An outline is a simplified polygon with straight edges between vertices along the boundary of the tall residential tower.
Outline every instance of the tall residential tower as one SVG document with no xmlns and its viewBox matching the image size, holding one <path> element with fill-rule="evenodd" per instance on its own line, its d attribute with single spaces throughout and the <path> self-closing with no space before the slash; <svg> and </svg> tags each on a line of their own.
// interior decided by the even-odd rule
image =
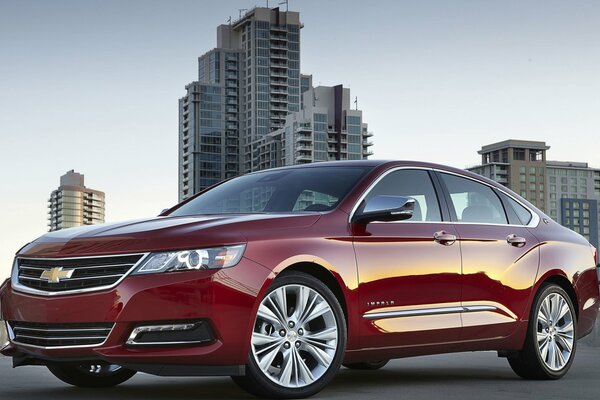
<svg viewBox="0 0 600 400">
<path fill-rule="evenodd" d="M 105 219 L 105 193 L 84 187 L 84 175 L 70 170 L 64 175 L 60 177 L 60 186 L 52 192 L 48 201 L 49 212 L 48 221 L 49 230 L 52 231 L 73 227 L 103 223 Z"/>
<path fill-rule="evenodd" d="M 312 76 L 300 74 L 300 31 L 303 26 L 298 12 L 257 7 L 248 11 L 237 20 L 217 27 L 217 47 L 200 56 L 198 62 L 198 80 L 186 86 L 187 94 L 179 100 L 179 199 L 183 200 L 204 189 L 223 180 L 240 174 L 257 170 L 266 167 L 264 151 L 282 148 L 282 130 L 286 126 L 288 115 L 299 112 L 303 106 L 302 93 L 312 89 Z M 341 130 L 347 123 L 339 121 L 340 144 L 336 159 L 342 159 L 346 143 L 342 143 Z M 361 150 L 357 153 L 366 158 L 369 153 Z M 361 117 L 358 123 L 361 130 L 363 122 Z M 324 114 L 335 113 L 332 109 Z"/>
</svg>

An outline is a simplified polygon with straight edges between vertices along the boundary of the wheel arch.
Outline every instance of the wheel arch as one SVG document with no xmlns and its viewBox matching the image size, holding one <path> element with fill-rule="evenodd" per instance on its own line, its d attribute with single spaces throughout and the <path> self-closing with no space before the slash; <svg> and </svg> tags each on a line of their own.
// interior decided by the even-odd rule
<svg viewBox="0 0 600 400">
<path fill-rule="evenodd" d="M 278 273 L 278 276 L 284 276 L 291 272 L 301 272 L 312 276 L 318 279 L 326 285 L 331 290 L 341 306 L 345 318 L 348 324 L 348 310 L 347 301 L 338 279 L 334 275 L 332 271 L 317 263 L 305 261 L 303 262 L 297 262 L 290 265 Z"/>
<path fill-rule="evenodd" d="M 579 304 L 577 296 L 574 287 L 570 281 L 564 275 L 558 274 L 554 274 L 546 277 L 540 284 L 537 291 L 545 284 L 550 283 L 554 284 L 562 288 L 569 296 L 576 314 L 576 317 L 579 318 Z"/>
</svg>

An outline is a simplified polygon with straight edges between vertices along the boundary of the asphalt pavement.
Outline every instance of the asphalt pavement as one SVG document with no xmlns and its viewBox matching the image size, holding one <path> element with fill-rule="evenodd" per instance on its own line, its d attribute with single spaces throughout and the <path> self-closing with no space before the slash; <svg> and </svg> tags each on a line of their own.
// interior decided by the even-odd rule
<svg viewBox="0 0 600 400">
<path fill-rule="evenodd" d="M 338 375 L 328 387 L 313 398 L 318 399 L 439 399 L 484 400 L 503 399 L 595 399 L 600 398 L 600 348 L 582 344 L 578 349 L 573 366 L 565 378 L 557 381 L 527 381 L 519 378 L 513 373 L 505 359 L 498 358 L 495 352 L 462 353 L 420 357 L 394 360 L 380 371 L 355 371 L 342 368 Z M 135 399 L 145 400 L 228 399 L 253 398 L 239 389 L 228 377 L 210 378 L 167 378 L 138 374 L 127 382 L 114 388 L 104 389 L 84 389 L 71 387 L 59 381 L 43 367 L 22 367 L 12 370 L 10 358 L 0 357 L 0 399 L 28 400 L 32 399 L 73 400 L 116 399 L 120 400 Z"/>
</svg>

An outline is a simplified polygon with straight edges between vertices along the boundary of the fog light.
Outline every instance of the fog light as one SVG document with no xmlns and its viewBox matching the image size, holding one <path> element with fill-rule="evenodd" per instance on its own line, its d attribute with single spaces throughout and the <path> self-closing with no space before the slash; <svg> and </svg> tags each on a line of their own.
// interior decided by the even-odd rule
<svg viewBox="0 0 600 400">
<path fill-rule="evenodd" d="M 133 329 L 126 344 L 132 346 L 147 345 L 154 345 L 158 346 L 165 345 L 175 345 L 198 344 L 210 342 L 214 340 L 214 336 L 209 324 L 203 320 L 196 322 L 158 325 L 140 326 Z"/>
</svg>

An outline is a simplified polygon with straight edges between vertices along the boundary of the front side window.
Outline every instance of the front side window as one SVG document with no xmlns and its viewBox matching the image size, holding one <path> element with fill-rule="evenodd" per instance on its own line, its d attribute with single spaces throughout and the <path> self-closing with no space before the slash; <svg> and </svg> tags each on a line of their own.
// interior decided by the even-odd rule
<svg viewBox="0 0 600 400">
<path fill-rule="evenodd" d="M 276 213 L 322 211 L 332 210 L 355 186 L 371 169 L 371 167 L 309 167 L 307 168 L 295 168 L 258 172 L 238 177 L 223 183 L 203 193 L 168 215 L 176 216 L 246 213 Z"/>
<path fill-rule="evenodd" d="M 411 198 L 415 200 L 415 205 L 413 215 L 410 219 L 404 220 L 409 222 L 430 221 L 442 221 L 441 217 L 439 204 L 436 193 L 428 172 L 424 170 L 411 170 L 407 169 L 394 171 L 390 173 L 380 180 L 367 195 L 363 204 L 375 196 L 382 195 L 401 196 Z"/>
<path fill-rule="evenodd" d="M 448 189 L 455 212 L 458 222 L 471 223 L 482 223 L 507 224 L 507 217 L 501 202 L 499 198 L 490 187 L 469 179 L 449 174 L 441 173 L 442 179 Z"/>
</svg>

